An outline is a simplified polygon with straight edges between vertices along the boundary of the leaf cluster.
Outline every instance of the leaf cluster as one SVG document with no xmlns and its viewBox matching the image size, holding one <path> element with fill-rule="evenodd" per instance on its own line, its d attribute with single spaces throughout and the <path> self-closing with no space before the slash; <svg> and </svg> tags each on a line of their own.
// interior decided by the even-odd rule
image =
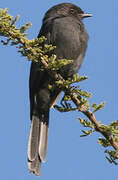
<svg viewBox="0 0 118 180">
<path fill-rule="evenodd" d="M 91 93 L 88 92 L 81 89 L 82 88 L 76 83 L 78 83 L 87 79 L 89 77 L 85 76 L 80 76 L 77 74 L 75 74 L 70 80 L 70 78 L 64 81 L 64 82 L 60 80 L 61 81 L 56 81 L 56 86 L 60 88 L 63 84 L 66 89 L 70 89 L 70 90 L 80 101 L 80 106 L 83 105 L 87 108 L 89 109 L 90 107 L 89 103 L 87 99 L 88 98 L 90 98 L 92 96 Z M 73 103 L 72 104 L 72 100 L 70 94 L 65 89 L 65 93 L 62 99 L 60 104 L 61 106 L 56 105 L 55 108 L 61 112 L 66 112 L 71 111 L 78 110 L 78 107 L 75 107 Z M 75 85 L 73 86 L 74 82 L 75 83 L 78 85 Z"/>
</svg>

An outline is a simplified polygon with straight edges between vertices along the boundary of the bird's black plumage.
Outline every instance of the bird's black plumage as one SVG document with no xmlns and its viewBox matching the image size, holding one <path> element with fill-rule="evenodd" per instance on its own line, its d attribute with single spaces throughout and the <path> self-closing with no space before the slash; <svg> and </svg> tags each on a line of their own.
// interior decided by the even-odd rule
<svg viewBox="0 0 118 180">
<path fill-rule="evenodd" d="M 79 7 L 73 4 L 69 3 L 64 3 L 55 6 L 48 10 L 44 17 L 42 26 L 38 37 L 45 36 L 47 39 L 46 43 L 56 46 L 56 49 L 53 50 L 53 54 L 56 54 L 57 60 L 62 59 L 70 59 L 74 60 L 72 63 L 63 67 L 58 71 L 64 79 L 71 77 L 77 72 L 81 65 L 84 57 L 85 53 L 87 47 L 88 35 L 85 28 L 82 22 L 82 18 L 89 17 L 89 14 L 85 14 Z M 53 92 L 49 90 L 48 86 L 51 82 L 51 78 L 49 76 L 46 71 L 40 71 L 36 63 L 32 62 L 30 76 L 30 99 L 31 121 L 32 121 L 29 140 L 28 149 L 28 164 L 30 172 L 34 173 L 39 176 L 40 172 L 41 162 L 44 162 L 46 159 L 47 144 L 48 138 L 49 114 L 49 110 L 52 105 L 56 100 L 60 93 L 59 89 L 54 90 Z"/>
</svg>

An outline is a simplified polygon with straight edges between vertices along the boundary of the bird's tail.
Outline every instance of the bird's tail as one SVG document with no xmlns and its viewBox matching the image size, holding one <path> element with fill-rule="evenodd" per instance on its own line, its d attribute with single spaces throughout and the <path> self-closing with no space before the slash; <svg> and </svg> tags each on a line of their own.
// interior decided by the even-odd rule
<svg viewBox="0 0 118 180">
<path fill-rule="evenodd" d="M 48 139 L 48 125 L 49 117 L 45 117 L 44 115 L 41 116 L 41 120 L 37 115 L 33 115 L 32 118 L 32 122 L 31 126 L 29 139 L 28 146 L 28 167 L 31 173 L 33 173 L 39 176 L 40 176 L 40 174 L 41 162 L 45 162 L 46 160 L 46 155 Z M 44 119 L 45 118 L 47 119 Z"/>
</svg>

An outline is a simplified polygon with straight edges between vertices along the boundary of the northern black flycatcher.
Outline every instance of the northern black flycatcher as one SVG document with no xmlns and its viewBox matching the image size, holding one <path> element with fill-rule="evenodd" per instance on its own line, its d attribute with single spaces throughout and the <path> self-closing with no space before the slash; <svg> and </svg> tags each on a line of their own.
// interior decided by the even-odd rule
<svg viewBox="0 0 118 180">
<path fill-rule="evenodd" d="M 57 60 L 62 59 L 71 59 L 75 61 L 59 69 L 58 73 L 60 73 L 63 78 L 66 79 L 73 76 L 79 69 L 82 63 L 85 53 L 87 46 L 88 38 L 88 34 L 84 26 L 83 21 L 82 23 L 83 18 L 89 17 L 92 15 L 84 13 L 78 6 L 70 3 L 64 3 L 56 5 L 47 11 L 44 17 L 42 26 L 38 37 L 45 36 L 47 39 L 45 43 L 51 44 L 56 47 L 52 53 L 57 55 Z M 51 81 L 51 79 L 47 72 L 39 70 L 37 63 L 32 62 L 30 76 L 30 97 L 31 127 L 29 139 L 28 150 L 28 166 L 31 173 L 35 173 L 36 175 L 40 175 L 40 171 L 41 163 L 46 161 L 46 155 L 48 138 L 49 116 L 50 107 L 54 105 L 60 93 L 59 89 L 53 90 L 55 91 L 50 91 L 48 87 Z"/>
</svg>

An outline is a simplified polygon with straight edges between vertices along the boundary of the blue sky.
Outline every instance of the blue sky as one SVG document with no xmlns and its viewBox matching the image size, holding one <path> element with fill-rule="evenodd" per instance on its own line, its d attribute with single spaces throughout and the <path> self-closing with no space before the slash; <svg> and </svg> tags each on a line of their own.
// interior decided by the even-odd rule
<svg viewBox="0 0 118 180">
<path fill-rule="evenodd" d="M 7 179 L 18 180 L 35 180 L 39 179 L 35 175 L 31 175 L 28 171 L 27 164 L 27 145 L 30 127 L 29 108 L 28 79 L 29 78 L 30 64 L 27 59 L 18 54 L 16 48 L 8 46 L 4 47 L 0 44 L 0 53 L 1 57 L 0 66 L 0 116 L 1 120 L 0 129 L 0 179 L 9 180 Z M 80 72 L 81 75 L 88 75 L 89 79 L 83 82 L 82 85 L 83 89 L 88 90 L 94 94 L 90 101 L 92 103 L 94 102 L 99 103 L 105 100 L 107 103 L 104 109 L 96 113 L 97 120 L 101 121 L 102 123 L 109 124 L 110 122 L 118 119 L 118 85 L 117 81 L 118 71 L 118 38 L 117 34 L 118 30 L 117 11 L 118 4 L 117 0 L 112 1 L 104 0 L 105 1 L 85 0 L 70 0 L 67 2 L 71 2 L 81 7 L 86 12 L 91 13 L 95 16 L 84 20 L 85 25 L 90 37 L 86 56 Z M 47 162 L 42 165 L 41 175 L 40 179 L 44 180 L 48 179 L 53 180 L 77 180 L 87 180 L 100 180 L 98 179 L 116 180 L 118 175 L 118 167 L 108 163 L 105 157 L 104 150 L 97 142 L 97 138 L 101 136 L 100 134 L 96 133 L 89 137 L 84 138 L 80 138 L 82 127 L 77 120 L 79 116 L 84 117 L 79 113 L 60 113 L 55 110 L 51 110 L 49 140 L 47 158 Z M 43 16 L 47 9 L 54 5 L 66 1 L 60 0 L 26 1 L 22 0 L 18 1 L 12 0 L 1 0 L 0 7 L 3 8 L 9 8 L 9 13 L 14 16 L 19 14 L 21 17 L 18 24 L 19 26 L 27 22 L 32 22 L 32 26 L 28 31 L 29 35 L 28 36 L 29 39 L 36 38 L 40 28 Z"/>
</svg>

